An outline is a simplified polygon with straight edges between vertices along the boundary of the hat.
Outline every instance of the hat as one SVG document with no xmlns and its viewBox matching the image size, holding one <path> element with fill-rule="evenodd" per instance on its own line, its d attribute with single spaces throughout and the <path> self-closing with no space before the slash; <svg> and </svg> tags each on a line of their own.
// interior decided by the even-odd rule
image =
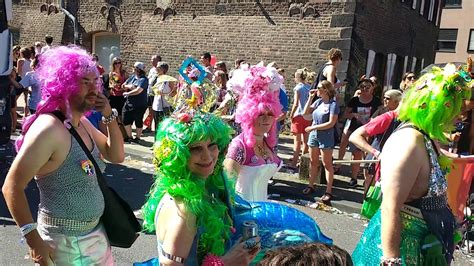
<svg viewBox="0 0 474 266">
<path fill-rule="evenodd" d="M 144 63 L 140 62 L 135 62 L 134 67 L 139 69 L 143 71 L 144 71 L 145 67 Z"/>
</svg>

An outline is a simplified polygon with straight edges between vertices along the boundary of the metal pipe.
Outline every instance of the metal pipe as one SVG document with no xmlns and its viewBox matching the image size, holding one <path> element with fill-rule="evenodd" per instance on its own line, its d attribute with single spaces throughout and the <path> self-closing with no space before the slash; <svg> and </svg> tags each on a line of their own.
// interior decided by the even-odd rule
<svg viewBox="0 0 474 266">
<path fill-rule="evenodd" d="M 61 12 L 62 12 L 71 20 L 73 24 L 74 38 L 73 42 L 75 45 L 79 37 L 79 34 L 77 28 L 77 21 L 76 17 L 69 12 L 69 11 L 64 8 L 65 5 L 64 0 L 61 0 L 60 3 L 60 8 Z"/>
</svg>

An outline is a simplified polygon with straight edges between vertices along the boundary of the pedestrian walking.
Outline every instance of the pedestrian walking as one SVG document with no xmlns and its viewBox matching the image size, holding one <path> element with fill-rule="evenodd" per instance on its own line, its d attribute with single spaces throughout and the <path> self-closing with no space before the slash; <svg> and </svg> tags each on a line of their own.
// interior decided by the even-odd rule
<svg viewBox="0 0 474 266">
<path fill-rule="evenodd" d="M 43 91 L 42 101 L 39 105 L 35 114 L 27 118 L 23 126 L 22 134 L 16 142 L 18 153 L 7 175 L 2 191 L 8 207 L 29 247 L 32 260 L 41 265 L 88 265 L 113 265 L 114 263 L 109 242 L 105 230 L 100 221 L 104 210 L 104 197 L 98 184 L 96 171 L 104 171 L 105 167 L 102 157 L 113 163 L 121 163 L 124 159 L 123 140 L 116 121 L 117 111 L 111 108 L 105 96 L 100 93 L 99 74 L 90 54 L 77 47 L 60 47 L 49 49 L 41 55 L 41 63 L 36 72 Z M 37 223 L 33 219 L 24 191 L 33 176 L 37 184 L 40 194 L 40 200 Z M 83 114 L 93 108 L 102 112 L 104 116 L 102 122 L 106 124 L 108 129 L 107 137 L 94 128 Z M 69 127 L 73 127 L 92 154 L 100 169 L 96 169 L 78 142 L 69 131 Z M 64 123 L 54 115 L 66 117 Z"/>
</svg>

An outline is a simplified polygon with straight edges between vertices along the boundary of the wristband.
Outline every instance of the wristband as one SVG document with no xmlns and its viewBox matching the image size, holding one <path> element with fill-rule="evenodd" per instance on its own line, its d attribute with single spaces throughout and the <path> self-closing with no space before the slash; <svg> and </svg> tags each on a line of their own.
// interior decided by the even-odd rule
<svg viewBox="0 0 474 266">
<path fill-rule="evenodd" d="M 217 256 L 210 253 L 209 254 L 208 253 L 204 259 L 203 258 L 202 266 L 225 266 L 225 265 L 221 258 Z"/>
<path fill-rule="evenodd" d="M 381 260 L 380 265 L 383 266 L 397 266 L 402 265 L 402 259 L 400 258 L 386 258 L 382 257 Z"/>
<path fill-rule="evenodd" d="M 102 118 L 102 122 L 107 125 L 108 124 L 109 124 L 115 120 L 118 116 L 118 111 L 116 109 L 112 109 L 112 113 L 107 117 L 103 116 Z"/>
<path fill-rule="evenodd" d="M 374 148 L 373 148 L 371 152 L 374 157 L 378 158 L 380 154 L 380 151 L 379 151 Z"/>
<path fill-rule="evenodd" d="M 24 237 L 31 232 L 37 228 L 37 223 L 30 223 L 25 225 L 24 225 L 20 227 L 20 230 L 23 237 Z"/>
</svg>

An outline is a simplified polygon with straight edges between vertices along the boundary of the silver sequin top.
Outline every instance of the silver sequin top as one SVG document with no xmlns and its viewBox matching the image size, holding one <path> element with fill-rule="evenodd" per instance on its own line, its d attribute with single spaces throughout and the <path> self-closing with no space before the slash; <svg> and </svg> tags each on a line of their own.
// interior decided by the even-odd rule
<svg viewBox="0 0 474 266">
<path fill-rule="evenodd" d="M 429 155 L 430 165 L 431 171 L 429 179 L 429 185 L 427 197 L 446 195 L 447 187 L 447 181 L 445 177 L 446 172 L 443 172 L 439 164 L 438 157 L 432 142 L 426 135 L 424 135 L 425 145 Z"/>
<path fill-rule="evenodd" d="M 97 180 L 94 167 L 90 162 L 78 142 L 71 135 L 71 147 L 65 160 L 57 170 L 45 176 L 35 177 L 40 194 L 40 198 L 39 211 L 53 218 L 59 218 L 85 222 L 97 220 L 102 216 L 104 209 L 104 199 Z M 94 147 L 92 153 L 102 172 L 105 170 L 105 163 L 100 159 L 98 149 L 94 142 Z"/>
</svg>

